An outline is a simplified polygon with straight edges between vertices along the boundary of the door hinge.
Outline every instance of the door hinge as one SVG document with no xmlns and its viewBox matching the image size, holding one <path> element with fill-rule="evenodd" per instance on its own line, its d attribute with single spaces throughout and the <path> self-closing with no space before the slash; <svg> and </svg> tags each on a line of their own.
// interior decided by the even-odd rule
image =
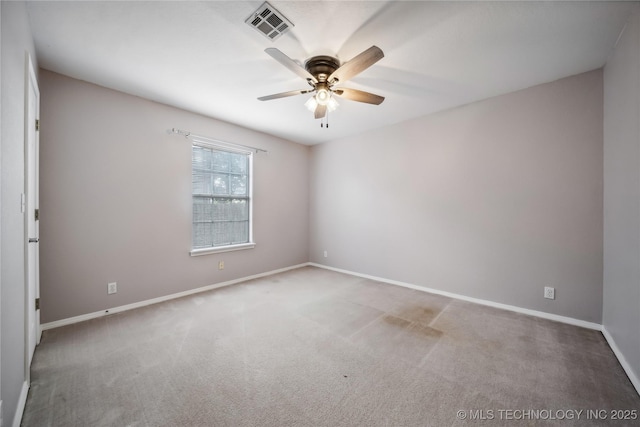
<svg viewBox="0 0 640 427">
<path fill-rule="evenodd" d="M 37 119 L 35 121 L 35 127 L 36 131 L 39 131 L 40 129 L 40 121 L 41 120 Z"/>
<path fill-rule="evenodd" d="M 35 301 L 35 310 L 39 310 L 40 308 L 40 298 L 36 298 Z"/>
<path fill-rule="evenodd" d="M 35 221 L 39 221 L 39 209 L 35 209 L 35 211 L 34 215 Z"/>
</svg>

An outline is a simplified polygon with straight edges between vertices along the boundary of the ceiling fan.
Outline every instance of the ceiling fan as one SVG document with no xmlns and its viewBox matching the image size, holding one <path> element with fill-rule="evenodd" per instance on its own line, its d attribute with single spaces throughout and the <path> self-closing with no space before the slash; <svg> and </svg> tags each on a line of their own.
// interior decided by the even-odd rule
<svg viewBox="0 0 640 427">
<path fill-rule="evenodd" d="M 309 93 L 315 93 L 305 104 L 313 113 L 316 119 L 324 118 L 328 111 L 333 111 L 338 105 L 333 96 L 370 104 L 379 105 L 384 101 L 384 97 L 360 90 L 346 88 L 337 86 L 362 72 L 384 57 L 382 50 L 376 46 L 372 46 L 342 65 L 337 58 L 329 56 L 315 56 L 308 59 L 303 67 L 276 48 L 267 48 L 265 52 L 293 72 L 307 81 L 312 89 L 295 90 L 261 97 L 257 99 L 264 101 Z"/>
</svg>

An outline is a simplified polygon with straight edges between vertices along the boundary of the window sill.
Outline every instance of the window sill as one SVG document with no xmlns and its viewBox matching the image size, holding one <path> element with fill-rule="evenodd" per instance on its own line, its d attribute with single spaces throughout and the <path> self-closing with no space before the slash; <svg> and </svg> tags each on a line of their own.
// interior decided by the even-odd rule
<svg viewBox="0 0 640 427">
<path fill-rule="evenodd" d="M 252 242 L 250 243 L 246 243 L 234 245 L 214 247 L 209 248 L 193 249 L 189 252 L 191 256 L 198 256 L 226 252 L 242 250 L 248 249 L 252 249 L 257 245 Z"/>
</svg>

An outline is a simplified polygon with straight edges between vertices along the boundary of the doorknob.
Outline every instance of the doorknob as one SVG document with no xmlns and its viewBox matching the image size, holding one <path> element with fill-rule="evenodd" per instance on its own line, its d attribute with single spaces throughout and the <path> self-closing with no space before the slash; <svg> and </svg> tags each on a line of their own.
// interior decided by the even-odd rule
<svg viewBox="0 0 640 427">
<path fill-rule="evenodd" d="M 39 238 L 29 238 L 28 241 L 30 243 L 37 243 L 39 242 Z"/>
</svg>

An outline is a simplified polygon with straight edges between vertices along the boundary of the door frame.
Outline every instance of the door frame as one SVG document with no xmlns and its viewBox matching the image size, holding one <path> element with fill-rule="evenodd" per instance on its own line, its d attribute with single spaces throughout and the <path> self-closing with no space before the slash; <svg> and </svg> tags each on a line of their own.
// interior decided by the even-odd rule
<svg viewBox="0 0 640 427">
<path fill-rule="evenodd" d="M 24 220 L 25 292 L 25 375 L 26 383 L 30 385 L 30 363 L 33 356 L 30 343 L 35 337 L 35 345 L 39 344 L 41 335 L 40 316 L 40 309 L 34 310 L 35 332 L 36 336 L 32 338 L 30 323 L 30 316 L 35 304 L 35 299 L 39 297 L 40 292 L 39 285 L 39 243 L 35 243 L 36 247 L 34 260 L 35 264 L 35 283 L 34 296 L 30 291 L 31 267 L 29 238 L 35 237 L 39 240 L 39 221 L 34 221 L 34 235 L 30 237 L 29 222 L 29 215 L 35 215 L 34 209 L 39 209 L 39 132 L 36 128 L 36 120 L 39 120 L 40 93 L 38 83 L 31 56 L 27 53 L 26 57 L 25 72 L 24 151 L 25 158 L 24 181 Z M 30 158 L 29 139 L 30 131 L 34 134 L 35 140 L 33 169 L 30 165 Z M 33 179 L 34 204 L 30 206 L 29 182 Z M 36 96 L 34 111 L 30 111 L 30 105 L 29 98 L 32 90 Z"/>
</svg>

